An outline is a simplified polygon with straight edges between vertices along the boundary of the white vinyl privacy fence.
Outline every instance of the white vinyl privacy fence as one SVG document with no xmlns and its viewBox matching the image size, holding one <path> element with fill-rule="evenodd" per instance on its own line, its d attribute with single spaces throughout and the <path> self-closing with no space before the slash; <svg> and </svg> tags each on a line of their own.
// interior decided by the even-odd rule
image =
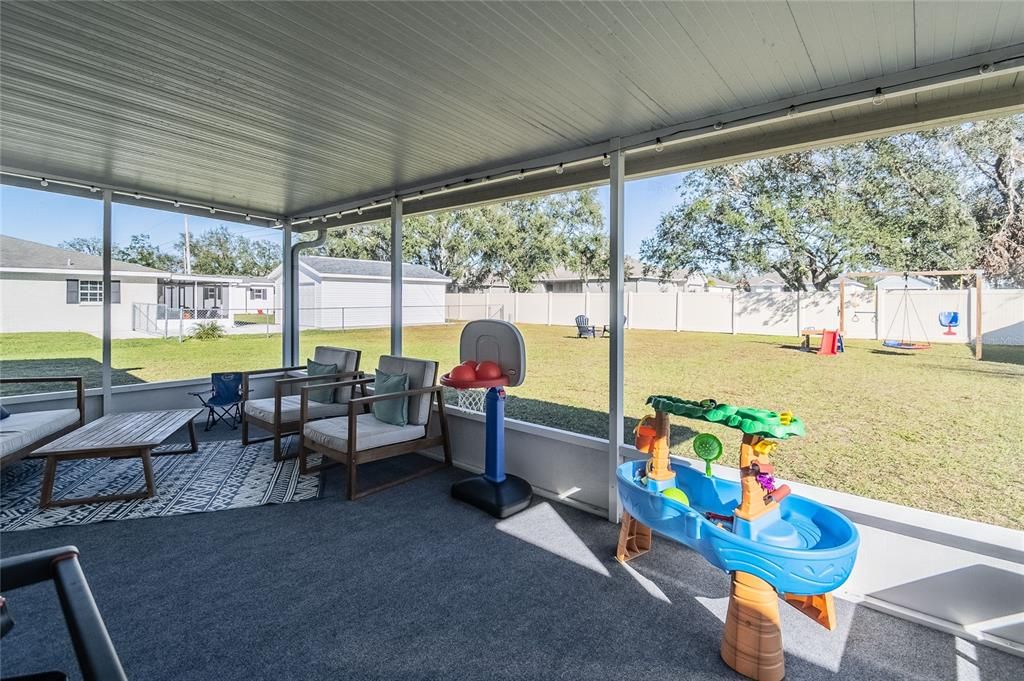
<svg viewBox="0 0 1024 681">
<path fill-rule="evenodd" d="M 727 291 L 688 293 L 626 293 L 626 328 L 683 331 L 797 336 L 803 328 L 834 329 L 839 328 L 839 296 L 838 292 L 782 293 Z M 901 304 L 903 289 L 888 291 L 847 291 L 845 302 L 845 333 L 848 338 L 883 339 L 891 336 L 902 340 L 908 326 L 911 340 L 960 343 L 973 341 L 977 314 L 974 289 L 908 292 L 907 304 Z M 496 311 L 489 314 L 516 323 L 572 326 L 577 315 L 586 315 L 594 326 L 609 324 L 607 295 L 599 293 L 481 293 L 446 295 L 447 319 L 464 320 L 479 318 L 481 310 Z M 982 313 L 983 343 L 990 344 L 1024 345 L 1024 289 L 986 289 L 983 293 Z M 959 312 L 960 323 L 949 336 L 938 321 L 942 312 Z"/>
</svg>

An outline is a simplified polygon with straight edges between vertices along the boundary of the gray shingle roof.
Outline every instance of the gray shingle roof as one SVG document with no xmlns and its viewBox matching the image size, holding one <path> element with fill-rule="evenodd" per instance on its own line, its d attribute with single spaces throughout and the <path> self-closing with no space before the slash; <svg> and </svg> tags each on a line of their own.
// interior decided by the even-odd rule
<svg viewBox="0 0 1024 681">
<path fill-rule="evenodd" d="M 374 277 L 390 277 L 391 266 L 390 262 L 362 260 L 321 256 L 301 256 L 300 261 L 321 274 Z M 449 281 L 446 276 L 430 268 L 415 264 L 403 263 L 403 278 L 426 279 L 435 279 L 439 281 Z"/>
<path fill-rule="evenodd" d="M 0 268 L 57 269 L 72 271 L 103 270 L 102 257 L 83 253 L 0 234 Z M 116 271 L 129 272 L 162 273 L 162 270 L 125 262 L 114 260 L 111 268 Z"/>
</svg>

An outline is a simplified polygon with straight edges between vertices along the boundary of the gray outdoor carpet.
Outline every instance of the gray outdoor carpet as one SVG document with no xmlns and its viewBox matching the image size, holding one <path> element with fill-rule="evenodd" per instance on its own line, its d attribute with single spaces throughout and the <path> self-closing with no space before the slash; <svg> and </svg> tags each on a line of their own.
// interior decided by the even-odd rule
<svg viewBox="0 0 1024 681">
<path fill-rule="evenodd" d="M 38 507 L 43 466 L 41 459 L 23 461 L 4 470 L 0 479 L 0 530 L 9 531 L 94 523 L 105 521 L 198 513 L 314 499 L 320 494 L 320 477 L 316 475 L 300 476 L 296 459 L 273 462 L 271 442 L 252 444 L 244 448 L 239 441 L 202 441 L 197 453 L 153 457 L 153 471 L 157 495 L 152 498 L 78 505 L 45 509 Z M 98 458 L 58 463 L 54 499 L 135 492 L 145 487 L 141 460 Z"/>
<path fill-rule="evenodd" d="M 130 678 L 143 680 L 470 679 L 556 679 L 613 680 L 739 679 L 718 657 L 729 579 L 691 551 L 664 540 L 627 568 L 612 559 L 618 528 L 601 519 L 543 499 L 510 520 L 498 521 L 449 497 L 449 485 L 464 473 L 441 472 L 354 502 L 343 501 L 339 471 L 328 472 L 323 498 L 310 502 L 3 534 L 3 555 L 73 543 L 81 549 L 83 566 Z M 1018 681 L 1024 677 L 1023 660 L 845 602 L 837 602 L 839 628 L 831 633 L 782 605 L 788 679 L 888 679 Z M 18 625 L 3 642 L 3 673 L 75 666 L 52 585 L 44 584 L 6 594 Z M 365 479 L 385 475 L 390 464 L 374 464 Z"/>
</svg>

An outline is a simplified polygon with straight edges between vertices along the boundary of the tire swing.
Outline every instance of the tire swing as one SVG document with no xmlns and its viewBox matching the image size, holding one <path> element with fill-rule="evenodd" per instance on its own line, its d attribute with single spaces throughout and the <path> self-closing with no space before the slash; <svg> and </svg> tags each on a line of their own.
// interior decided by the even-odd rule
<svg viewBox="0 0 1024 681">
<path fill-rule="evenodd" d="M 904 273 L 904 288 L 895 313 L 882 345 L 887 348 L 910 351 L 917 351 L 930 349 L 931 345 L 927 338 L 927 333 L 919 315 L 909 294 L 909 273 Z M 911 326 L 911 311 L 922 333 L 923 341 L 913 340 Z M 897 321 L 901 321 L 900 333 L 898 337 L 892 333 Z"/>
</svg>

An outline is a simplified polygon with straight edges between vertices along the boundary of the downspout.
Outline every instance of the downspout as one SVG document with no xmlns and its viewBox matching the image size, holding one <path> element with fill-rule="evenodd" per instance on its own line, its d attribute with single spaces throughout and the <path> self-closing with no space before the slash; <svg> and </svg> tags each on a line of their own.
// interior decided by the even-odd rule
<svg viewBox="0 0 1024 681">
<path fill-rule="evenodd" d="M 286 313 L 287 323 L 291 331 L 289 335 L 290 345 L 285 356 L 285 364 L 289 366 L 295 366 L 299 364 L 299 325 L 300 321 L 299 284 L 299 256 L 301 251 L 320 247 L 327 241 L 327 229 L 321 228 L 316 231 L 316 237 L 312 240 L 298 241 L 292 245 L 290 256 L 290 275 L 288 279 L 288 285 L 289 289 L 287 298 L 290 302 Z"/>
</svg>

